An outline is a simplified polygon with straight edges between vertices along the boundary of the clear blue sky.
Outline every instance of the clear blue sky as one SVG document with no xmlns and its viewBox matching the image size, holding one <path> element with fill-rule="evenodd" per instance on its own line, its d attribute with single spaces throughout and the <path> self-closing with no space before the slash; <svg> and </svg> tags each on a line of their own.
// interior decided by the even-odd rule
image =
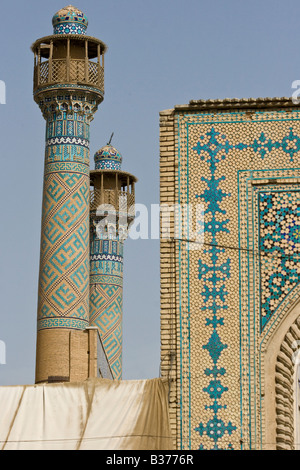
<svg viewBox="0 0 300 470">
<path fill-rule="evenodd" d="M 300 3 L 295 0 L 154 0 L 150 2 L 138 0 L 85 0 L 74 4 L 83 10 L 89 19 L 88 35 L 98 37 L 108 45 L 105 63 L 105 99 L 91 125 L 91 162 L 95 151 L 105 144 L 114 131 L 113 145 L 123 154 L 123 169 L 136 175 L 139 180 L 137 187 L 137 202 L 148 206 L 159 203 L 159 111 L 171 108 L 177 104 L 185 104 L 193 99 L 292 96 L 291 84 L 295 80 L 300 80 L 299 29 Z M 0 233 L 0 340 L 6 343 L 6 365 L 0 365 L 0 385 L 34 383 L 37 296 L 45 123 L 37 106 L 32 99 L 33 55 L 29 48 L 37 38 L 52 34 L 51 20 L 54 13 L 67 4 L 57 0 L 2 1 L 1 10 L 0 46 L 1 50 L 0 77 L 6 84 L 6 105 L 0 104 L 1 169 L 0 200 L 1 227 Z M 124 296 L 124 379 L 137 379 L 157 377 L 159 372 L 160 339 L 159 334 L 159 240 L 128 240 L 125 249 Z"/>
</svg>

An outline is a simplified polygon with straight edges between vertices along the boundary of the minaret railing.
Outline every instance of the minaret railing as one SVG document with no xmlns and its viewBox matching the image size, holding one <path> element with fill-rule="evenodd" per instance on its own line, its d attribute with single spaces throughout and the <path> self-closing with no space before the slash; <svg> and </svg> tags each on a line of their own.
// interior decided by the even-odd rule
<svg viewBox="0 0 300 470">
<path fill-rule="evenodd" d="M 120 190 L 112 189 L 105 189 L 101 190 L 93 189 L 90 196 L 90 211 L 96 211 L 104 204 L 108 204 L 114 207 L 118 211 L 127 211 L 130 215 L 134 207 L 135 199 L 135 195 L 129 191 Z"/>
<path fill-rule="evenodd" d="M 34 76 L 35 88 L 42 86 L 55 84 L 56 83 L 66 82 L 71 83 L 84 83 L 98 88 L 103 91 L 104 87 L 104 69 L 99 63 L 84 59 L 68 59 L 70 60 L 62 59 L 51 59 L 38 63 L 35 67 Z"/>
</svg>

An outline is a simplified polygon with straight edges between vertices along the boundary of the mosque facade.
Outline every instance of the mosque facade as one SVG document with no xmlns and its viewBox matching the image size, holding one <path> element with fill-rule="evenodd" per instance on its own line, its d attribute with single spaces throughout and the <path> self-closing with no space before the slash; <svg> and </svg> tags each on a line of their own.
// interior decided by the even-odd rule
<svg viewBox="0 0 300 470">
<path fill-rule="evenodd" d="M 198 100 L 160 112 L 160 204 L 170 210 L 161 225 L 161 372 L 170 382 L 170 418 L 177 449 L 295 449 L 299 444 L 299 388 L 298 371 L 300 335 L 299 305 L 300 255 L 300 108 L 288 98 Z"/>
</svg>

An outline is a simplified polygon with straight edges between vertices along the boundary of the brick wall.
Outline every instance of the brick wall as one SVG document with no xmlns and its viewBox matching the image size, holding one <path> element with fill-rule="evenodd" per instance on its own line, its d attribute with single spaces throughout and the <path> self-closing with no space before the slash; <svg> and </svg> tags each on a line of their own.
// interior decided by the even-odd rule
<svg viewBox="0 0 300 470">
<path fill-rule="evenodd" d="M 97 376 L 97 329 L 88 329 L 83 331 L 73 330 L 60 330 L 50 329 L 38 331 L 37 342 L 36 379 L 36 383 L 47 382 L 74 382 L 86 380 L 88 378 L 92 378 Z"/>
<path fill-rule="evenodd" d="M 175 263 L 177 246 L 174 240 L 174 213 L 171 209 L 176 202 L 175 187 L 177 169 L 175 159 L 176 138 L 174 132 L 174 110 L 168 110 L 160 112 L 160 189 L 161 223 L 160 262 L 161 292 L 160 290 L 161 314 L 161 376 L 169 381 L 169 410 L 171 427 L 174 438 L 174 445 L 176 448 L 177 418 L 177 349 L 176 332 L 177 328 L 176 321 L 176 290 L 175 273 L 176 265 Z"/>
</svg>

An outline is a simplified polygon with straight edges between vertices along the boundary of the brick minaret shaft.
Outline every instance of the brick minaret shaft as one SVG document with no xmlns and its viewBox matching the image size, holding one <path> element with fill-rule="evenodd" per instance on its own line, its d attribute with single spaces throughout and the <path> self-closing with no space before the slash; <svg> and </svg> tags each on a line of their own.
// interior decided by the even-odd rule
<svg viewBox="0 0 300 470">
<path fill-rule="evenodd" d="M 91 230 L 90 243 L 90 325 L 98 329 L 106 356 L 114 379 L 122 379 L 122 346 L 123 328 L 122 324 L 123 310 L 123 252 L 124 242 L 127 238 L 128 228 L 134 219 L 135 187 L 136 178 L 132 175 L 121 170 L 122 157 L 116 149 L 108 144 L 95 153 L 95 168 L 90 175 L 92 191 L 90 214 L 90 226 Z"/>
<path fill-rule="evenodd" d="M 89 324 L 89 207 L 90 185 L 89 151 L 90 123 L 104 95 L 104 54 L 106 50 L 105 44 L 99 40 L 86 35 L 87 17 L 72 5 L 59 11 L 53 18 L 54 34 L 37 40 L 32 47 L 35 56 L 34 69 L 34 99 L 39 106 L 46 121 L 46 137 L 40 257 L 36 365 L 36 383 L 47 381 L 70 380 L 70 360 L 69 355 L 71 333 L 85 331 Z"/>
</svg>

